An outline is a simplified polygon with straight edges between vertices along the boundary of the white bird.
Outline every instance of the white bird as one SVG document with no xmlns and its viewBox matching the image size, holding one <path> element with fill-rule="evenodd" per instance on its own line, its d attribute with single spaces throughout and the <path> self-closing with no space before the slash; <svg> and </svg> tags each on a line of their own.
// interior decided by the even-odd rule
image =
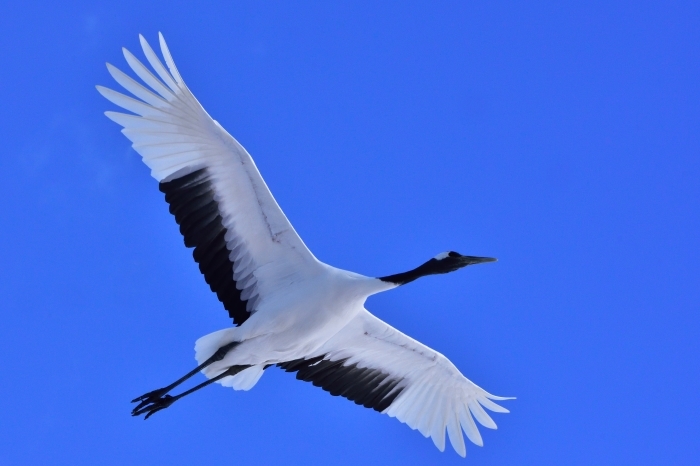
<svg viewBox="0 0 700 466">
<path fill-rule="evenodd" d="M 184 238 L 207 282 L 236 325 L 199 338 L 195 346 L 198 367 L 171 385 L 136 398 L 132 414 L 149 416 L 181 398 L 213 382 L 239 390 L 250 390 L 269 366 L 275 365 L 330 392 L 395 418 L 431 438 L 439 450 L 444 451 L 446 431 L 457 454 L 467 455 L 462 430 L 477 446 L 484 444 L 473 417 L 489 429 L 497 426 L 483 408 L 498 412 L 509 412 L 492 401 L 509 399 L 492 395 L 465 378 L 446 357 L 411 338 L 369 313 L 363 306 L 368 296 L 403 285 L 425 275 L 451 272 L 468 265 L 496 261 L 486 257 L 463 256 L 454 252 L 441 253 L 411 271 L 375 279 L 335 268 L 319 261 L 304 244 L 276 202 L 247 151 L 206 112 L 182 80 L 162 35 L 158 34 L 167 70 L 145 39 L 140 35 L 142 50 L 158 78 L 126 49 L 122 51 L 131 69 L 148 87 L 144 86 L 110 64 L 106 65 L 113 78 L 137 99 L 98 85 L 97 89 L 105 98 L 133 114 L 105 112 L 107 117 L 118 123 L 157 181 Z M 176 396 L 167 395 L 172 389 L 201 370 L 209 380 Z"/>
</svg>

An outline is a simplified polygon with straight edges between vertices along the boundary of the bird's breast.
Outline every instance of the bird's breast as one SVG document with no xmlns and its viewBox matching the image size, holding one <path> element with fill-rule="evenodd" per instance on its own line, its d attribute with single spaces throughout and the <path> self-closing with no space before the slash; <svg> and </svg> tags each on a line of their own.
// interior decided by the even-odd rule
<svg viewBox="0 0 700 466">
<path fill-rule="evenodd" d="M 251 316 L 241 328 L 245 333 L 244 339 L 250 341 L 250 350 L 254 346 L 253 341 L 260 341 L 260 348 L 255 349 L 256 359 L 267 361 L 282 361 L 296 359 L 308 355 L 326 342 L 351 321 L 364 307 L 365 297 L 350 286 L 341 282 L 326 279 L 303 284 L 295 288 L 286 289 L 284 293 L 274 297 L 274 301 L 270 300 Z"/>
</svg>

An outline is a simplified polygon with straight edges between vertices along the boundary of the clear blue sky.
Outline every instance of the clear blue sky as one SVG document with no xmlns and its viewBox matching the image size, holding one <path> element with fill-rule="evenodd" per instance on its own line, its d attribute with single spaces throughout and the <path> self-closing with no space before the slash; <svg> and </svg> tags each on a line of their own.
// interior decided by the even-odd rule
<svg viewBox="0 0 700 466">
<path fill-rule="evenodd" d="M 698 337 L 700 326 L 700 5 L 696 2 L 382 2 L 125 2 L 9 2 L 0 17 L 0 96 L 2 239 L 0 352 L 5 356 L 0 394 L 0 464 L 122 465 L 127 464 L 478 464 L 482 465 L 699 464 Z M 466 461 L 450 451 L 440 454 L 429 440 L 398 422 L 270 369 L 250 393 L 213 386 L 144 421 L 130 417 L 130 398 L 166 384 L 193 367 L 193 343 L 198 337 L 231 324 L 224 311 L 205 285 L 147 168 L 103 111 L 115 108 L 95 91 L 94 84 L 113 85 L 103 63 L 125 67 L 121 46 L 138 53 L 138 32 L 154 42 L 160 29 L 165 35 L 183 77 L 205 108 L 249 150 L 283 209 L 313 252 L 324 262 L 371 276 L 402 272 L 445 250 L 498 257 L 500 262 L 422 280 L 370 299 L 367 308 L 394 326 L 447 355 L 471 380 L 493 393 L 519 397 L 507 404 L 512 414 L 495 415 L 498 431 L 483 430 L 485 447 L 469 446 Z"/>
</svg>

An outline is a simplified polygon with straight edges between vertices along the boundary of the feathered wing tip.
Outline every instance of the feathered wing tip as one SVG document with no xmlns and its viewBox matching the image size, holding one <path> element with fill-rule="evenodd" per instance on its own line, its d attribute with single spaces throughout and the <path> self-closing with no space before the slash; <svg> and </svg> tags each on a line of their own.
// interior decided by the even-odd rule
<svg viewBox="0 0 700 466">
<path fill-rule="evenodd" d="M 159 40 L 161 51 L 168 68 L 165 67 L 143 35 L 139 35 L 140 43 L 146 59 L 158 76 L 157 77 L 137 58 L 126 48 L 122 48 L 125 59 L 136 75 L 156 93 L 145 87 L 112 65 L 107 63 L 108 71 L 120 85 L 147 104 L 160 109 L 168 109 L 168 103 L 172 103 L 176 95 L 186 90 L 186 86 L 175 64 L 163 35 L 159 31 Z M 139 101 L 101 86 L 96 86 L 98 91 L 110 101 L 140 116 L 147 116 L 142 113 L 148 110 L 118 96 L 137 102 Z M 122 105 L 127 102 L 127 106 Z"/>
<path fill-rule="evenodd" d="M 169 70 L 175 80 L 179 84 L 184 86 L 184 82 L 175 64 L 171 54 L 164 38 L 163 34 L 159 31 L 159 41 L 161 49 L 161 52 L 165 60 Z"/>
<path fill-rule="evenodd" d="M 508 413 L 509 410 L 497 404 L 491 400 L 505 400 L 516 399 L 512 397 L 501 397 L 492 395 L 475 385 L 472 386 L 479 392 L 465 397 L 447 398 L 438 395 L 430 383 L 425 383 L 415 390 L 410 391 L 400 397 L 386 409 L 384 413 L 406 424 L 413 429 L 417 430 L 426 437 L 430 437 L 437 448 L 443 452 L 445 448 L 445 431 L 455 451 L 462 457 L 466 457 L 466 447 L 462 434 L 462 430 L 471 442 L 479 446 L 483 446 L 483 440 L 475 421 L 489 429 L 497 429 L 497 425 L 484 409 L 500 413 Z"/>
<path fill-rule="evenodd" d="M 144 53 L 148 61 L 156 72 L 167 86 L 174 92 L 177 92 L 179 88 L 173 77 L 166 69 L 149 44 L 144 37 L 140 33 L 139 39 Z"/>
<path fill-rule="evenodd" d="M 162 54 L 167 64 L 168 70 L 164 65 L 143 35 L 139 35 L 139 40 L 146 59 L 158 76 L 157 77 L 137 58 L 126 48 L 122 48 L 125 59 L 136 75 L 161 96 L 165 100 L 172 102 L 174 95 L 187 88 L 186 87 L 176 66 L 162 34 L 159 32 L 159 40 Z M 117 82 L 140 98 L 144 95 L 153 94 L 148 90 L 108 63 L 108 69 Z M 112 71 L 116 69 L 117 75 Z"/>
<path fill-rule="evenodd" d="M 191 166 L 194 161 L 202 162 L 212 154 L 213 143 L 201 126 L 201 117 L 207 114 L 186 86 L 176 66 L 163 36 L 159 32 L 159 43 L 166 66 L 143 36 L 139 35 L 140 44 L 150 69 L 130 52 L 126 48 L 122 49 L 126 62 L 142 82 L 138 82 L 107 62 L 107 69 L 116 82 L 129 92 L 134 97 L 100 86 L 96 86 L 99 93 L 116 105 L 134 114 L 110 111 L 105 112 L 106 116 L 125 128 L 121 131 L 132 141 L 134 149 L 143 157 L 144 162 L 150 168 L 153 177 L 161 181 L 182 168 Z"/>
<path fill-rule="evenodd" d="M 147 67 L 126 48 L 122 48 L 123 54 L 127 63 L 138 77 L 142 80 L 163 98 L 170 102 L 174 100 L 175 96 L 171 90 L 162 83 L 159 79 L 155 77 Z"/>
</svg>

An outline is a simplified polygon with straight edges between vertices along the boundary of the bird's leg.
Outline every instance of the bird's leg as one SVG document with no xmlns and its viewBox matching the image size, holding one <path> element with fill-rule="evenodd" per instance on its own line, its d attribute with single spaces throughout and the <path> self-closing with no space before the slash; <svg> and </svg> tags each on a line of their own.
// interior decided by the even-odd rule
<svg viewBox="0 0 700 466">
<path fill-rule="evenodd" d="M 212 356 L 187 374 L 171 384 L 167 386 L 147 393 L 132 400 L 132 403 L 139 402 L 139 403 L 132 411 L 132 415 L 145 406 L 156 401 L 165 395 L 173 389 L 205 368 L 217 361 L 221 361 L 232 348 L 239 344 L 239 342 L 233 342 L 219 348 Z"/>
<path fill-rule="evenodd" d="M 132 416 L 137 416 L 145 413 L 146 415 L 143 419 L 147 419 L 154 413 L 168 407 L 176 401 L 200 389 L 228 376 L 232 376 L 251 366 L 249 365 L 236 365 L 230 367 L 225 371 L 219 375 L 200 384 L 176 396 L 165 395 L 147 403 L 139 409 L 134 409 L 132 412 Z"/>
</svg>

